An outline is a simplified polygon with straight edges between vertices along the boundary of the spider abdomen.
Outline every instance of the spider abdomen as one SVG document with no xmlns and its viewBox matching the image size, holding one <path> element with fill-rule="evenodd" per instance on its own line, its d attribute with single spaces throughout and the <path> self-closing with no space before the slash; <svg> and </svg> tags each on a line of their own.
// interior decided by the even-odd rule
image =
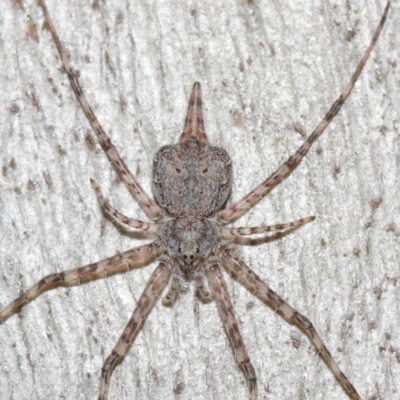
<svg viewBox="0 0 400 400">
<path fill-rule="evenodd" d="M 153 191 L 158 204 L 171 216 L 195 215 L 199 217 L 207 217 L 211 216 L 221 209 L 229 195 L 232 183 L 232 162 L 227 152 L 223 148 L 211 146 L 193 137 L 176 145 L 164 146 L 156 153 L 153 164 Z"/>
</svg>

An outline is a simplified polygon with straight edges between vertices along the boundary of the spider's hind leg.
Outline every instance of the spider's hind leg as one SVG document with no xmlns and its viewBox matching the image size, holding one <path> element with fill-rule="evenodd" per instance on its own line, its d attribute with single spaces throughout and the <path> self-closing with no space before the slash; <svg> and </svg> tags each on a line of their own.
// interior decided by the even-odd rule
<svg viewBox="0 0 400 400">
<path fill-rule="evenodd" d="M 69 59 L 63 47 L 51 18 L 44 0 L 38 0 L 38 4 L 42 9 L 48 29 L 49 29 L 58 52 L 64 68 L 74 92 L 88 121 L 92 127 L 96 135 L 103 150 L 106 154 L 111 164 L 117 172 L 147 216 L 153 220 L 161 220 L 164 216 L 164 212 L 160 207 L 145 191 L 130 171 L 117 150 L 113 145 L 110 139 L 105 132 L 93 111 L 83 92 L 77 76 L 71 67 Z"/>
<path fill-rule="evenodd" d="M 287 178 L 294 170 L 308 152 L 313 144 L 321 135 L 333 119 L 336 116 L 350 94 L 356 82 L 368 59 L 370 54 L 376 43 L 380 34 L 386 19 L 390 4 L 388 1 L 378 26 L 375 31 L 370 43 L 360 61 L 348 83 L 340 95 L 331 107 L 322 120 L 303 144 L 299 147 L 297 151 L 293 154 L 282 164 L 266 179 L 241 199 L 224 209 L 219 211 L 216 215 L 217 220 L 223 224 L 226 224 L 235 220 L 246 213 L 250 208 L 254 206 L 283 180 Z"/>
</svg>

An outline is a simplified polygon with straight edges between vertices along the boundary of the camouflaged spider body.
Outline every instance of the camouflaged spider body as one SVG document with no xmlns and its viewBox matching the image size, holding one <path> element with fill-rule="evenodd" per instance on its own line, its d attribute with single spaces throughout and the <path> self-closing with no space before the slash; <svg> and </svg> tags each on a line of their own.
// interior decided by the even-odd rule
<svg viewBox="0 0 400 400">
<path fill-rule="evenodd" d="M 176 145 L 165 146 L 159 150 L 155 156 L 153 167 L 153 191 L 157 202 L 171 219 L 164 224 L 160 233 L 161 240 L 165 244 L 168 255 L 177 261 L 182 271 L 189 279 L 204 264 L 217 242 L 219 230 L 215 215 L 222 207 L 227 200 L 230 193 L 232 182 L 232 162 L 227 152 L 222 148 L 210 146 L 204 132 L 197 132 L 197 123 L 192 125 L 191 116 L 193 108 L 201 116 L 200 84 L 196 83 L 193 89 L 185 130 L 180 139 L 180 143 Z M 200 122 L 202 127 L 202 118 Z"/>
<path fill-rule="evenodd" d="M 89 265 L 46 276 L 0 312 L 0 324 L 44 292 L 60 286 L 73 286 L 144 266 L 157 260 L 159 264 L 153 272 L 125 329 L 102 367 L 98 399 L 106 400 L 109 389 L 111 376 L 116 366 L 122 362 L 140 331 L 152 308 L 168 284 L 169 289 L 163 300 L 163 305 L 172 305 L 187 281 L 194 281 L 196 295 L 203 302 L 215 301 L 237 363 L 244 375 L 248 386 L 250 400 L 257 400 L 256 372 L 251 363 L 241 336 L 222 271 L 223 269 L 247 289 L 291 324 L 295 325 L 306 335 L 347 395 L 354 399 L 361 399 L 354 387 L 343 373 L 317 333 L 309 319 L 299 313 L 260 279 L 242 260 L 234 244 L 252 244 L 252 235 L 293 230 L 311 221 L 315 217 L 307 217 L 289 223 L 260 227 L 227 227 L 227 225 L 242 216 L 294 170 L 340 109 L 349 95 L 377 40 L 384 24 L 389 7 L 388 3 L 370 44 L 345 89 L 316 128 L 299 149 L 280 166 L 265 180 L 237 202 L 227 205 L 232 183 L 232 161 L 224 149 L 210 145 L 204 129 L 200 85 L 197 81 L 193 86 L 184 128 L 177 145 L 165 146 L 158 151 L 154 160 L 152 181 L 155 200 L 149 196 L 131 173 L 99 123 L 84 95 L 63 48 L 43 0 L 38 0 L 74 92 L 111 163 L 151 222 L 128 218 L 112 207 L 103 196 L 98 185 L 92 180 L 92 185 L 98 197 L 102 209 L 120 223 L 136 228 L 147 238 L 154 238 L 153 242 Z"/>
</svg>

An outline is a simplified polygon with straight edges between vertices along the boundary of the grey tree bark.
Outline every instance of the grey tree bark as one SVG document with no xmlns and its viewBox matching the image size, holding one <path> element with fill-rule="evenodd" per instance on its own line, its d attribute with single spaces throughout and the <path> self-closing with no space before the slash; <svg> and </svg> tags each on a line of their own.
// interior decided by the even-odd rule
<svg viewBox="0 0 400 400">
<path fill-rule="evenodd" d="M 233 158 L 235 183 L 231 199 L 238 199 L 268 175 L 304 141 L 348 82 L 376 27 L 385 5 L 383 1 L 208 1 L 89 2 L 48 0 L 47 5 L 87 96 L 103 126 L 143 186 L 150 192 L 151 161 L 158 147 L 176 141 L 181 129 L 192 82 L 202 82 L 206 129 L 212 143 L 225 147 Z M 317 220 L 280 241 L 241 250 L 245 260 L 271 287 L 312 320 L 324 341 L 363 398 L 392 399 L 399 393 L 400 359 L 400 296 L 399 103 L 399 5 L 394 1 L 386 26 L 350 99 L 296 172 L 235 225 L 275 224 L 314 214 Z M 124 235 L 102 215 L 88 179 L 93 177 L 116 208 L 133 217 L 144 218 L 102 153 L 69 85 L 49 33 L 43 29 L 43 15 L 34 0 L 3 2 L 0 17 L 0 116 L 1 126 L 0 223 L 0 304 L 2 308 L 43 276 L 99 260 L 140 244 L 132 235 Z M 121 333 L 154 265 L 137 271 L 69 289 L 58 289 L 42 296 L 0 326 L 0 399 L 96 399 L 100 368 Z M 214 304 L 202 305 L 194 301 L 192 287 L 171 310 L 157 305 L 129 354 L 112 378 L 110 399 L 247 399 L 245 381 L 233 358 Z M 258 377 L 260 399 L 343 399 L 345 394 L 302 334 L 229 279 L 229 286 L 240 327 Z"/>
</svg>

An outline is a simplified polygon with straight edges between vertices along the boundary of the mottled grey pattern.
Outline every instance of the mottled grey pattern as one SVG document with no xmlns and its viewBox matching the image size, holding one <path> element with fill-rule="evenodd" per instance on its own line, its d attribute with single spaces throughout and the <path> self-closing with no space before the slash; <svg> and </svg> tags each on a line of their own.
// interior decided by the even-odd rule
<svg viewBox="0 0 400 400">
<path fill-rule="evenodd" d="M 218 236 L 218 229 L 216 220 L 212 217 L 219 211 L 226 201 L 230 192 L 232 183 L 232 165 L 230 157 L 224 149 L 211 146 L 192 136 L 188 139 L 178 144 L 165 146 L 160 149 L 155 156 L 153 164 L 153 191 L 157 202 L 167 214 L 174 219 L 166 223 L 161 230 L 161 238 L 167 249 L 168 254 L 179 262 L 186 277 L 190 278 L 200 263 L 205 261 L 216 243 Z"/>
<path fill-rule="evenodd" d="M 224 205 L 230 192 L 232 184 L 232 162 L 227 152 L 222 148 L 211 146 L 202 142 L 194 136 L 182 143 L 162 147 L 156 154 L 153 163 L 153 191 L 158 204 L 172 217 L 195 216 L 199 218 L 212 217 Z"/>
<path fill-rule="evenodd" d="M 230 157 L 224 149 L 210 145 L 204 127 L 200 85 L 197 81 L 193 86 L 183 130 L 177 144 L 161 148 L 155 156 L 153 168 L 153 188 L 155 199 L 148 195 L 128 168 L 102 128 L 85 97 L 64 50 L 43 0 L 39 0 L 47 26 L 51 33 L 72 88 L 105 153 L 113 166 L 151 222 L 126 217 L 108 203 L 96 182 L 91 182 L 102 209 L 119 223 L 135 228 L 145 237 L 154 239 L 152 243 L 132 249 L 99 262 L 44 277 L 0 312 L 0 324 L 16 313 L 27 304 L 45 292 L 60 286 L 73 286 L 142 267 L 154 261 L 158 261 L 158 266 L 152 273 L 122 334 L 102 366 L 98 399 L 106 400 L 113 371 L 124 359 L 151 311 L 164 289 L 169 283 L 169 289 L 163 300 L 164 305 L 171 306 L 185 289 L 187 281 L 194 281 L 196 297 L 204 303 L 215 300 L 226 333 L 234 353 L 235 359 L 245 378 L 248 387 L 250 400 L 257 400 L 257 383 L 256 372 L 250 360 L 244 344 L 229 296 L 222 269 L 287 321 L 296 326 L 307 336 L 319 355 L 324 361 L 348 397 L 357 400 L 362 399 L 354 387 L 343 373 L 308 318 L 297 311 L 260 279 L 242 260 L 234 244 L 258 244 L 270 237 L 264 235 L 254 239 L 253 235 L 275 232 L 290 232 L 313 220 L 313 215 L 292 222 L 261 227 L 230 227 L 224 226 L 238 218 L 257 203 L 270 191 L 284 179 L 290 175 L 341 108 L 354 86 L 380 34 L 389 9 L 388 3 L 380 22 L 368 47 L 348 84 L 320 123 L 299 149 L 270 176 L 239 201 L 225 207 L 232 185 L 232 165 Z"/>
</svg>

